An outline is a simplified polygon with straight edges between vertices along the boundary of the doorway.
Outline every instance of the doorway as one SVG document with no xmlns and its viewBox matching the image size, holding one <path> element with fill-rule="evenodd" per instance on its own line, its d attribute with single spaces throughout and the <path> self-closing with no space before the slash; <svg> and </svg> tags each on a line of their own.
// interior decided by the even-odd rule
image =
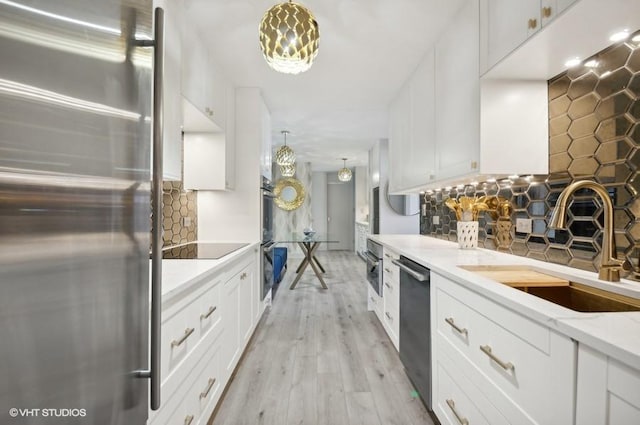
<svg viewBox="0 0 640 425">
<path fill-rule="evenodd" d="M 340 182 L 336 180 L 334 181 L 327 181 L 327 225 L 328 235 L 334 240 L 338 240 L 338 243 L 331 243 L 327 244 L 327 249 L 332 250 L 354 250 L 355 238 L 355 193 L 354 178 L 348 182 Z"/>
</svg>

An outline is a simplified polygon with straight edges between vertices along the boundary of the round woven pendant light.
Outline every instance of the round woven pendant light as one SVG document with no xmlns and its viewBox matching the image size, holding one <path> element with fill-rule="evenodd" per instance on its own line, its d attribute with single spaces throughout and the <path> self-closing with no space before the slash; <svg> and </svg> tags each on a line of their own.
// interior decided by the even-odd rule
<svg viewBox="0 0 640 425">
<path fill-rule="evenodd" d="M 294 151 L 290 148 L 286 144 L 287 133 L 288 135 L 290 131 L 284 130 L 280 132 L 284 135 L 284 145 L 277 150 L 274 158 L 276 163 L 281 166 L 290 165 L 294 165 L 296 158 Z"/>
<path fill-rule="evenodd" d="M 307 71 L 311 66 L 318 52 L 319 32 L 318 24 L 311 12 L 300 4 L 290 1 L 286 3 L 277 4 L 268 10 L 263 17 L 259 27 L 259 38 L 261 49 L 265 59 L 270 67 L 279 72 L 291 74 L 296 74 Z"/>
<path fill-rule="evenodd" d="M 352 171 L 348 168 L 346 166 L 346 158 L 342 158 L 343 160 L 343 168 L 338 171 L 338 177 L 339 181 L 346 182 L 350 181 L 352 177 Z"/>
</svg>

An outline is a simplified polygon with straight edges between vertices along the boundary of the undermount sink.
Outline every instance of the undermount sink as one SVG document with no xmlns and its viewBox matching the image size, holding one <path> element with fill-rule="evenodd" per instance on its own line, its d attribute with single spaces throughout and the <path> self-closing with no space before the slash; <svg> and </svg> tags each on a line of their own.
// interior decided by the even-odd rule
<svg viewBox="0 0 640 425">
<path fill-rule="evenodd" d="M 460 268 L 470 271 L 522 291 L 578 312 L 615 312 L 640 311 L 640 299 L 633 298 L 568 280 L 544 273 L 527 266 L 473 265 L 471 266 L 460 266 Z"/>
</svg>

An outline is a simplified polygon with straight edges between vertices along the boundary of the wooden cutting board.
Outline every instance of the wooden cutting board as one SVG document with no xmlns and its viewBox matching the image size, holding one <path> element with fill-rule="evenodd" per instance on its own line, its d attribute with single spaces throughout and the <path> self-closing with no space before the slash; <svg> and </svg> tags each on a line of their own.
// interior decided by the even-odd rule
<svg viewBox="0 0 640 425">
<path fill-rule="evenodd" d="M 485 271 L 476 271 L 474 272 L 488 278 L 513 287 L 546 287 L 569 286 L 569 281 L 532 270 L 495 270 L 493 271 L 487 270 Z"/>
</svg>

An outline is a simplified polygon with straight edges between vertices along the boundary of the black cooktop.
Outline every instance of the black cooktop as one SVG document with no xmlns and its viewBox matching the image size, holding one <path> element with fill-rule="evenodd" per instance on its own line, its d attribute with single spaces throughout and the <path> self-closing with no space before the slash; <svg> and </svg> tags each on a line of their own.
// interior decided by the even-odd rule
<svg viewBox="0 0 640 425">
<path fill-rule="evenodd" d="M 165 249 L 162 252 L 162 259 L 218 259 L 250 244 L 247 243 L 199 243 L 195 242 L 179 246 Z"/>
</svg>

